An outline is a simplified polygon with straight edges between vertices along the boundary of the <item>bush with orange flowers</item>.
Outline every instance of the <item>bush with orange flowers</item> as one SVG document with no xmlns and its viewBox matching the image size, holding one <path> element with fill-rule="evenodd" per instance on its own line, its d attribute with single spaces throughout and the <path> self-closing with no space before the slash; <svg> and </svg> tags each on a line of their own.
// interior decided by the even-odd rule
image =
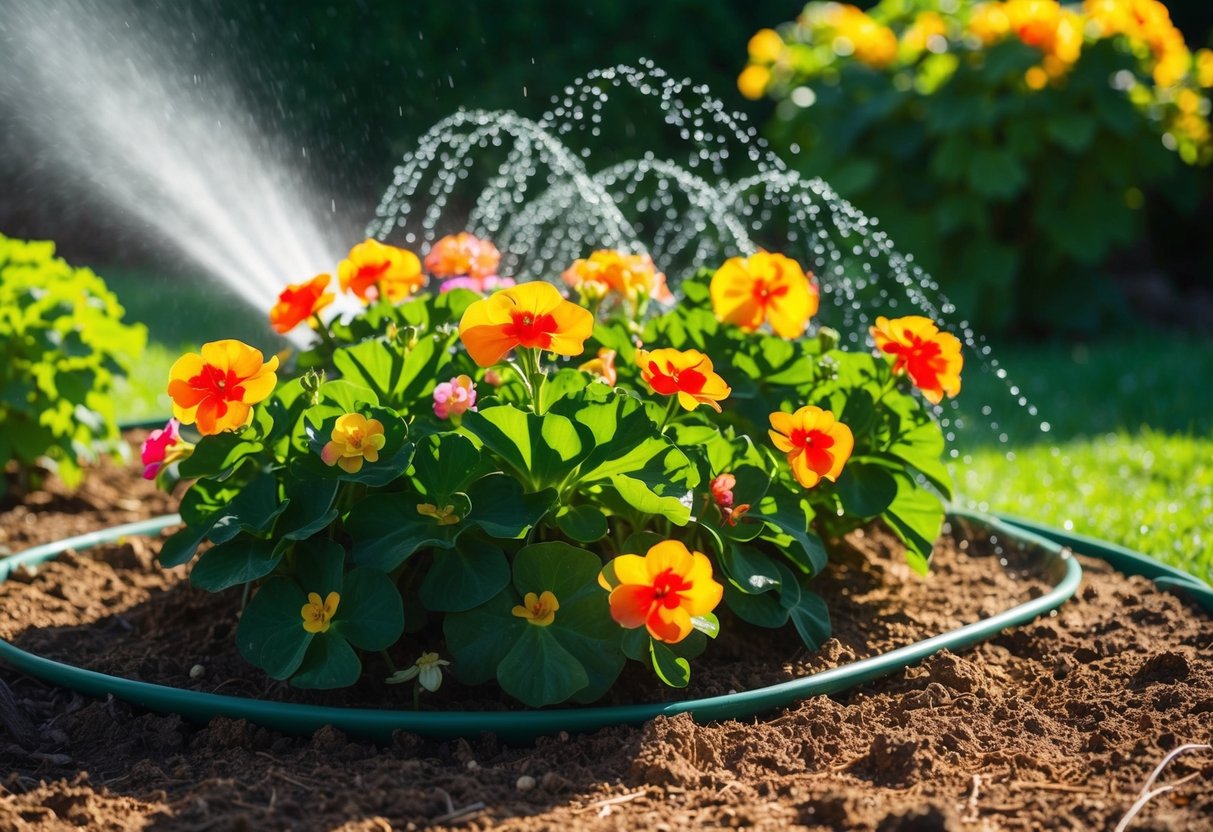
<svg viewBox="0 0 1213 832">
<path fill-rule="evenodd" d="M 878 216 L 891 237 L 936 279 L 964 316 L 986 333 L 1018 325 L 1089 331 L 1124 314 L 1101 268 L 1111 252 L 1133 246 L 1146 232 L 1147 196 L 1177 212 L 1194 210 L 1203 180 L 1186 169 L 1213 161 L 1209 90 L 1213 85 L 1213 51 L 1189 49 L 1161 0 L 956 0 L 883 0 L 866 12 L 837 2 L 809 2 L 797 20 L 754 34 L 738 84 L 743 95 L 777 101 L 767 135 L 804 174 L 820 176 L 870 216 Z"/>
<path fill-rule="evenodd" d="M 282 363 L 232 339 L 207 344 L 175 363 L 169 387 L 177 420 L 203 435 L 196 445 L 159 461 L 193 483 L 181 501 L 185 527 L 166 541 L 159 557 L 168 568 L 193 561 L 191 581 L 211 592 L 243 587 L 249 599 L 235 632 L 241 654 L 275 678 L 312 688 L 347 687 L 368 671 L 399 682 L 378 651 L 423 652 L 467 685 L 492 681 L 527 706 L 591 702 L 609 690 L 628 659 L 646 663 L 667 685 L 687 686 L 691 662 L 719 632 L 723 608 L 734 626 L 793 627 L 810 650 L 830 636 L 828 602 L 812 590 L 837 538 L 864 523 L 883 522 L 904 541 L 910 565 L 925 573 L 949 492 L 942 434 L 929 405 L 959 392 L 962 359 L 957 339 L 923 318 L 878 318 L 868 351 L 841 351 L 836 334 L 816 323 L 818 290 L 813 276 L 791 258 L 763 251 L 741 256 L 683 279 L 678 305 L 652 305 L 665 281 L 646 255 L 596 251 L 566 272 L 594 311 L 561 293 L 555 280 L 508 283 L 490 294 L 442 285 L 436 291 L 412 271 L 421 258 L 378 241 L 355 246 L 340 285 L 369 304 L 354 316 L 325 320 L 327 277 L 286 288 L 272 320 L 310 323 L 312 347 Z M 618 302 L 585 296 L 589 280 L 600 281 Z"/>
</svg>

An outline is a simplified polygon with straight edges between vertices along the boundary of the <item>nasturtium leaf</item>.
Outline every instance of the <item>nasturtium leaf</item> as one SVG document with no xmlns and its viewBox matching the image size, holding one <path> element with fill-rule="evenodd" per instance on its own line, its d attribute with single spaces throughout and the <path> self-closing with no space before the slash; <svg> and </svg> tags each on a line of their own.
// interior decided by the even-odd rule
<svg viewBox="0 0 1213 832">
<path fill-rule="evenodd" d="M 514 644 L 497 668 L 497 680 L 505 692 L 531 707 L 541 707 L 565 701 L 589 684 L 589 678 L 581 662 L 571 653 L 545 628 L 525 624 Z"/>
<path fill-rule="evenodd" d="M 297 673 L 291 677 L 291 684 L 297 688 L 323 690 L 347 687 L 357 681 L 361 673 L 361 663 L 353 648 L 342 636 L 330 629 L 327 633 L 316 634 L 308 646 L 307 651 Z"/>
<path fill-rule="evenodd" d="M 756 626 L 774 629 L 784 626 L 789 618 L 788 610 L 782 606 L 775 593 L 757 594 L 747 594 L 741 591 L 734 582 L 728 582 L 724 588 L 724 602 L 737 618 Z"/>
<path fill-rule="evenodd" d="M 467 484 L 478 472 L 481 459 L 479 451 L 468 438 L 460 434 L 448 432 L 432 435 L 419 442 L 412 460 L 414 470 L 413 478 L 419 489 L 431 502 L 443 500 L 456 492 L 464 491 Z"/>
<path fill-rule="evenodd" d="M 279 502 L 277 478 L 271 473 L 261 473 L 244 486 L 232 499 L 211 518 L 207 537 L 217 545 L 232 539 L 242 531 L 257 533 L 268 532 L 276 518 L 289 506 L 286 502 Z"/>
<path fill-rule="evenodd" d="M 889 526 L 907 546 L 906 560 L 917 573 L 924 575 L 929 571 L 929 563 L 934 544 L 941 531 L 945 512 L 942 504 L 937 496 L 917 485 L 912 478 L 906 475 L 896 476 L 898 489 L 896 498 L 881 516 Z"/>
<path fill-rule="evenodd" d="M 626 538 L 618 552 L 612 552 L 612 555 L 629 554 L 645 555 L 651 547 L 666 539 L 656 532 L 642 530 L 633 533 Z"/>
<path fill-rule="evenodd" d="M 767 494 L 756 508 L 756 512 L 768 525 L 762 537 L 784 553 L 800 570 L 809 574 L 816 574 L 825 568 L 828 558 L 824 545 L 819 536 L 808 527 L 812 517 L 812 510 L 803 498 L 777 486 L 773 486 L 772 491 Z"/>
<path fill-rule="evenodd" d="M 781 575 L 775 563 L 768 555 L 753 547 L 733 543 L 726 546 L 718 561 L 725 578 L 740 591 L 747 594 L 760 594 L 780 589 Z"/>
<path fill-rule="evenodd" d="M 510 566 L 502 549 L 490 542 L 465 534 L 454 549 L 434 551 L 433 561 L 419 587 L 419 597 L 427 609 L 439 612 L 456 612 L 468 610 L 485 603 L 510 583 Z"/>
<path fill-rule="evenodd" d="M 333 363 L 344 377 L 374 390 L 383 404 L 404 410 L 432 392 L 437 383 L 442 380 L 441 371 L 451 358 L 446 350 L 450 337 L 435 335 L 424 335 L 409 349 L 377 339 L 369 339 L 352 347 L 341 348 L 334 352 Z"/>
<path fill-rule="evenodd" d="M 566 367 L 557 371 L 547 378 L 542 389 L 542 408 L 545 412 L 549 410 L 558 402 L 568 397 L 573 396 L 586 388 L 593 380 L 588 373 L 572 368 Z"/>
<path fill-rule="evenodd" d="M 677 655 L 664 643 L 654 640 L 650 640 L 650 654 L 652 665 L 659 678 L 668 686 L 676 688 L 684 688 L 689 684 L 691 671 L 689 663 L 687 659 Z"/>
<path fill-rule="evenodd" d="M 512 616 L 511 610 L 519 601 L 514 591 L 504 590 L 481 605 L 468 611 L 448 614 L 443 617 L 443 632 L 452 655 L 452 673 L 465 684 L 480 684 L 496 678 L 498 665 L 513 646 L 519 634 L 518 625 L 534 627 Z"/>
<path fill-rule="evenodd" d="M 691 620 L 692 625 L 696 631 L 702 633 L 709 638 L 715 639 L 719 633 L 720 625 L 716 615 L 710 612 L 700 616 L 693 617 Z"/>
<path fill-rule="evenodd" d="M 508 403 L 464 414 L 462 428 L 498 456 L 520 476 L 532 491 L 560 484 L 575 468 L 589 449 L 583 448 L 582 439 L 570 419 L 552 411 L 541 416 L 521 410 Z"/>
<path fill-rule="evenodd" d="M 169 568 L 179 566 L 188 562 L 194 555 L 198 547 L 205 539 L 211 525 L 205 524 L 201 526 L 186 525 L 169 537 L 162 545 L 158 556 L 162 567 Z"/>
<path fill-rule="evenodd" d="M 339 485 L 337 480 L 296 480 L 287 487 L 287 508 L 279 517 L 274 528 L 274 536 L 278 541 L 277 550 L 284 551 L 293 541 L 306 539 L 330 526 L 339 514 L 333 504 Z"/>
<path fill-rule="evenodd" d="M 404 627 L 404 614 L 401 596 L 392 580 L 383 571 L 362 567 L 346 572 L 342 585 L 340 601 L 332 622 L 332 629 L 359 649 L 371 651 L 386 649 L 400 637 Z"/>
<path fill-rule="evenodd" d="M 592 543 L 606 536 L 608 529 L 607 519 L 600 509 L 592 505 L 583 504 L 575 506 L 562 508 L 555 516 L 556 525 L 567 537 L 578 542 L 587 543 Z"/>
<path fill-rule="evenodd" d="M 501 539 L 517 539 L 538 522 L 549 510 L 558 496 L 552 488 L 526 494 L 521 484 L 508 474 L 496 473 L 479 478 L 468 487 L 467 496 L 471 500 L 472 510 L 467 522 L 482 529 L 488 536 Z"/>
<path fill-rule="evenodd" d="M 371 385 L 361 383 L 355 378 L 338 379 L 326 382 L 320 385 L 318 392 L 321 403 L 328 405 L 343 412 L 356 412 L 367 407 L 380 405 L 381 401 L 380 397 Z"/>
<path fill-rule="evenodd" d="M 946 499 L 951 499 L 952 479 L 944 462 L 945 440 L 941 429 L 911 396 L 889 395 L 889 408 L 899 413 L 898 428 L 886 450 L 876 455 L 910 467 L 923 476 Z"/>
<path fill-rule="evenodd" d="M 196 444 L 194 452 L 186 459 L 181 461 L 178 466 L 178 471 L 181 478 L 188 479 L 207 477 L 215 477 L 220 480 L 226 479 L 241 462 L 264 451 L 264 447 L 259 440 L 246 438 L 246 431 L 228 432 L 202 437 Z"/>
<path fill-rule="evenodd" d="M 275 569 L 282 558 L 281 553 L 275 553 L 274 541 L 241 536 L 211 548 L 202 554 L 190 573 L 191 582 L 195 587 L 211 592 L 216 592 L 265 577 Z"/>
<path fill-rule="evenodd" d="M 280 577 L 265 582 L 257 591 L 241 615 L 236 634 L 237 645 L 242 655 L 253 664 L 261 668 L 272 678 L 281 680 L 290 677 L 302 662 L 313 635 L 303 630 L 301 611 L 308 597 L 292 579 Z"/>
<path fill-rule="evenodd" d="M 690 506 L 687 492 L 665 495 L 657 493 L 650 482 L 631 476 L 620 474 L 612 477 L 611 482 L 622 499 L 633 508 L 642 514 L 661 515 L 676 525 L 684 525 L 690 520 Z"/>
<path fill-rule="evenodd" d="M 456 536 L 467 527 L 462 524 L 440 525 L 436 519 L 419 513 L 417 507 L 426 501 L 418 495 L 405 492 L 373 494 L 358 502 L 351 510 L 345 519 L 345 529 L 352 541 L 352 557 L 356 563 L 390 572 L 402 564 L 418 550 L 424 547 L 453 548 Z"/>
<path fill-rule="evenodd" d="M 326 538 L 315 537 L 297 544 L 294 556 L 294 578 L 306 593 L 315 592 L 325 598 L 330 591 L 342 592 L 345 560 L 345 549 L 339 544 Z"/>
<path fill-rule="evenodd" d="M 805 579 L 799 578 L 786 566 L 778 564 L 782 579 L 780 598 L 780 605 L 785 609 L 802 640 L 809 649 L 817 650 L 831 634 L 831 625 L 828 610 L 824 600 L 819 595 L 805 587 Z"/>
<path fill-rule="evenodd" d="M 836 491 L 846 513 L 856 518 L 872 518 L 883 512 L 892 502 L 897 495 L 898 487 L 892 473 L 880 465 L 868 464 L 852 459 L 844 467 L 836 483 Z"/>
</svg>

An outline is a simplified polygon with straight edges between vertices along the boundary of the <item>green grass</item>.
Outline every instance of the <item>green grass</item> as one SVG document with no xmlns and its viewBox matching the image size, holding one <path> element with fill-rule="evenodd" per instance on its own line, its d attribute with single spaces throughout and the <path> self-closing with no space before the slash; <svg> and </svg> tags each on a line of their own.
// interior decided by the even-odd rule
<svg viewBox="0 0 1213 832">
<path fill-rule="evenodd" d="M 1083 345 L 1004 346 L 993 351 L 1007 378 L 969 364 L 956 413 L 957 455 L 953 467 L 960 503 L 982 510 L 1009 513 L 1120 544 L 1151 555 L 1213 582 L 1213 428 L 1213 344 L 1208 339 L 1140 332 L 1119 340 Z M 1037 415 L 1017 402 L 1023 395 Z"/>
<path fill-rule="evenodd" d="M 955 447 L 954 471 L 959 503 L 987 511 L 1005 512 L 1124 545 L 1159 558 L 1213 582 L 1213 437 L 1213 340 L 1142 332 L 1118 340 L 1084 345 L 1053 344 L 996 346 L 992 352 L 999 369 L 985 370 L 975 356 L 969 355 L 962 394 L 948 416 Z M 120 419 L 142 420 L 165 415 L 170 408 L 164 390 L 169 368 L 178 355 L 209 340 L 236 337 L 272 352 L 284 345 L 267 327 L 265 314 L 204 281 L 174 281 L 146 272 L 100 270 L 135 319 L 148 324 L 151 343 L 145 356 L 120 395 Z"/>
</svg>

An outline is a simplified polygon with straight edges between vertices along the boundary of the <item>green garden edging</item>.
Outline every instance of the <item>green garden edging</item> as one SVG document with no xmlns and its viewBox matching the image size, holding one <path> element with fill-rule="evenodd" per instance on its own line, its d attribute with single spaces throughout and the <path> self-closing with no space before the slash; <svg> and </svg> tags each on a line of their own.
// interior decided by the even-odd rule
<svg viewBox="0 0 1213 832">
<path fill-rule="evenodd" d="M 1069 548 L 1078 553 L 1105 561 L 1121 572 L 1128 575 L 1139 575 L 1151 579 L 1160 589 L 1185 597 L 1213 616 L 1213 587 L 1196 577 L 1148 556 L 1118 545 L 1087 536 L 1062 531 L 1031 521 L 1008 515 L 996 514 L 998 519 L 1018 530 L 1022 530 Z"/>
<path fill-rule="evenodd" d="M 1054 585 L 1048 593 L 985 619 L 883 654 L 794 680 L 740 693 L 685 701 L 618 706 L 521 711 L 443 712 L 394 711 L 314 706 L 264 701 L 193 691 L 137 681 L 86 670 L 29 653 L 0 638 L 0 659 L 24 673 L 94 696 L 111 695 L 153 711 L 176 713 L 200 723 L 217 716 L 246 719 L 259 725 L 292 734 L 307 734 L 329 723 L 353 736 L 385 740 L 397 729 L 433 738 L 473 737 L 491 732 L 508 742 L 524 742 L 561 731 L 584 732 L 619 724 L 638 724 L 655 717 L 689 712 L 696 720 L 742 718 L 781 707 L 812 696 L 835 693 L 903 669 L 943 649 L 960 650 L 1055 609 L 1072 596 L 1079 586 L 1082 572 L 1076 560 L 1058 544 L 1033 531 L 1016 529 L 998 519 L 954 510 L 951 515 L 1042 550 L 1042 567 Z M 6 579 L 14 568 L 44 563 L 70 548 L 81 549 L 133 535 L 153 533 L 180 520 L 174 514 L 83 535 L 29 549 L 0 562 L 0 580 Z"/>
</svg>

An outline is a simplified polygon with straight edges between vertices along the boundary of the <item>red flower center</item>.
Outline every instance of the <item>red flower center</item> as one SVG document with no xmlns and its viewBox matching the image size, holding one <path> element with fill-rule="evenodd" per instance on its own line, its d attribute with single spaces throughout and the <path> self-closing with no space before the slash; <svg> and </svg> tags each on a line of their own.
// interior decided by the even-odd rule
<svg viewBox="0 0 1213 832">
<path fill-rule="evenodd" d="M 686 580 L 671 569 L 666 569 L 655 577 L 653 581 L 653 603 L 662 605 L 669 609 L 677 608 L 681 602 L 681 593 L 692 588 L 692 583 Z"/>
<path fill-rule="evenodd" d="M 786 284 L 772 288 L 764 279 L 759 279 L 754 282 L 752 289 L 752 296 L 760 305 L 764 307 L 787 294 L 789 288 Z"/>
<path fill-rule="evenodd" d="M 654 361 L 649 361 L 649 368 L 652 378 L 650 383 L 654 391 L 662 395 L 672 395 L 678 392 L 683 392 L 694 395 L 701 392 L 706 383 L 706 376 L 693 367 L 681 370 L 675 367 L 672 362 L 667 362 L 664 370 Z"/>
<path fill-rule="evenodd" d="M 504 325 L 503 332 L 509 338 L 515 341 L 522 347 L 546 349 L 550 347 L 552 342 L 552 334 L 556 332 L 558 327 L 554 317 L 550 314 L 536 315 L 530 312 L 521 312 L 517 311 L 511 313 L 511 323 Z"/>
<path fill-rule="evenodd" d="M 923 340 L 908 330 L 903 334 L 904 342 L 892 344 L 885 348 L 888 353 L 897 356 L 893 371 L 897 372 L 904 369 L 919 386 L 930 387 L 936 385 L 938 374 L 946 370 L 946 361 L 942 359 L 940 345 L 934 340 Z"/>
<path fill-rule="evenodd" d="M 807 431 L 800 428 L 794 428 L 789 438 L 793 445 L 800 449 L 805 456 L 811 468 L 819 473 L 829 470 L 833 463 L 833 457 L 828 451 L 835 443 L 834 438 L 825 432 L 816 429 Z"/>
<path fill-rule="evenodd" d="M 221 414 L 226 411 L 225 401 L 239 401 L 243 398 L 244 390 L 241 384 L 241 379 L 230 369 L 225 372 L 210 364 L 205 364 L 201 372 L 187 381 L 189 386 L 197 390 L 205 391 L 206 397 L 217 400 L 220 405 Z"/>
</svg>

